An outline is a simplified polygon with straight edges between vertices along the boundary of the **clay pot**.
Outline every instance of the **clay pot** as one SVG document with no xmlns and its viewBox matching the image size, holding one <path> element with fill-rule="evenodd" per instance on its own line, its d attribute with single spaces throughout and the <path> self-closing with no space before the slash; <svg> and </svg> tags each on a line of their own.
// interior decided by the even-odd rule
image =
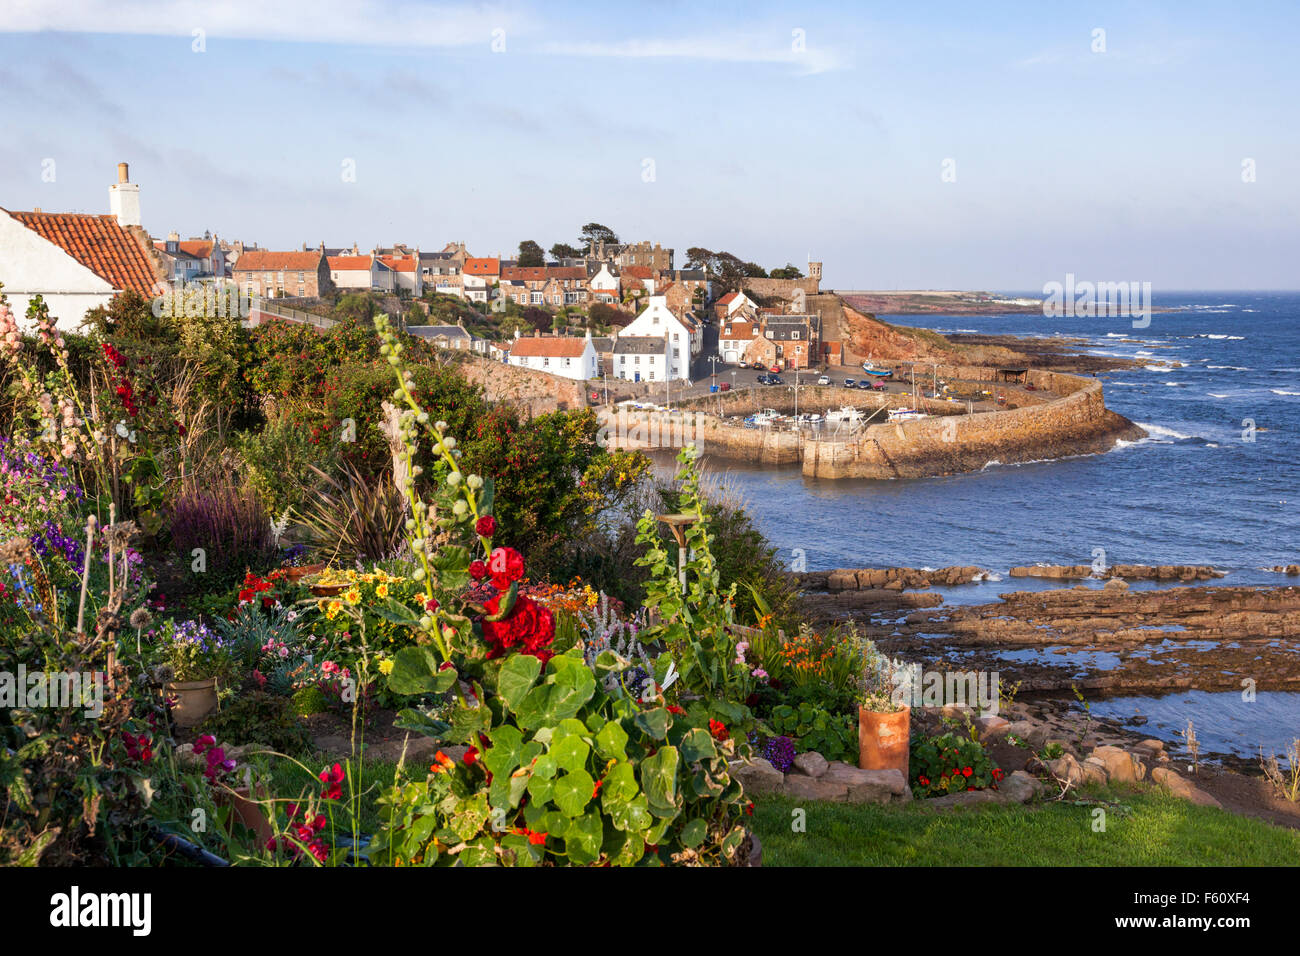
<svg viewBox="0 0 1300 956">
<path fill-rule="evenodd" d="M 232 810 L 231 821 L 237 820 L 254 833 L 259 847 L 265 846 L 274 834 L 274 830 L 261 804 L 257 800 L 266 798 L 266 793 L 254 795 L 249 787 L 239 787 L 232 792 L 222 789 L 215 789 L 214 798 L 218 806 L 229 806 Z"/>
<path fill-rule="evenodd" d="M 909 779 L 910 751 L 910 708 L 905 707 L 895 713 L 879 713 L 859 707 L 859 768 L 872 770 L 897 769 L 903 773 L 905 781 Z"/>
<path fill-rule="evenodd" d="M 312 594 L 317 597 L 330 597 L 340 595 L 347 587 L 346 583 L 337 585 L 312 585 L 308 588 Z"/>
<path fill-rule="evenodd" d="M 303 578 L 324 571 L 327 566 L 325 562 L 315 564 L 285 568 L 284 579 L 292 583 L 296 583 Z"/>
<path fill-rule="evenodd" d="M 177 702 L 171 709 L 172 718 L 177 727 L 188 728 L 196 725 L 207 716 L 216 711 L 218 700 L 217 696 L 216 677 L 201 681 L 177 682 L 165 684 L 165 694 L 178 698 Z"/>
</svg>

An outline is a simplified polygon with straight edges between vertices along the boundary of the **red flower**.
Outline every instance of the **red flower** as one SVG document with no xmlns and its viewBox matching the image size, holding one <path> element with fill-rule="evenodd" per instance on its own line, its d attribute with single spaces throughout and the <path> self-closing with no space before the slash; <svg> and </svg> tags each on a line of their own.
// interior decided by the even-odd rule
<svg viewBox="0 0 1300 956">
<path fill-rule="evenodd" d="M 745 811 L 747 815 L 752 816 L 754 811 L 754 806 L 753 802 L 748 802 L 746 806 Z"/>
<path fill-rule="evenodd" d="M 548 834 L 544 832 L 535 832 L 530 830 L 528 833 L 528 840 L 531 845 L 541 845 L 545 843 Z"/>
<path fill-rule="evenodd" d="M 494 517 L 490 515 L 483 515 L 475 522 L 475 531 L 479 536 L 489 538 L 493 536 L 496 530 L 496 523 Z"/>
<path fill-rule="evenodd" d="M 675 704 L 669 704 L 666 709 L 672 714 L 676 716 L 685 716 L 686 712 L 683 708 Z"/>
<path fill-rule="evenodd" d="M 962 773 L 963 776 L 968 778 L 972 776 L 973 771 L 971 767 L 967 766 L 968 767 L 963 768 Z"/>
<path fill-rule="evenodd" d="M 929 786 L 930 781 L 925 775 L 921 775 L 918 779 L 922 786 Z"/>
<path fill-rule="evenodd" d="M 503 591 L 508 589 L 510 584 L 521 579 L 524 573 L 524 561 L 522 555 L 517 551 L 511 548 L 495 548 L 491 553 L 489 560 L 489 575 L 491 583 L 499 590 Z"/>
<path fill-rule="evenodd" d="M 474 560 L 469 566 L 469 573 L 475 581 L 480 581 L 487 573 L 487 568 L 485 564 L 482 560 Z"/>
<path fill-rule="evenodd" d="M 710 718 L 709 723 L 709 729 L 712 736 L 719 741 L 724 741 L 729 739 L 729 732 L 724 723 Z"/>
<path fill-rule="evenodd" d="M 327 789 L 321 792 L 324 799 L 342 799 L 341 783 L 345 775 L 339 763 L 335 763 L 332 768 L 327 768 L 318 775 L 320 780 L 327 784 Z"/>
<path fill-rule="evenodd" d="M 467 752 L 463 755 L 462 759 L 465 765 L 472 766 L 478 759 L 479 752 L 477 747 L 471 746 Z"/>
<path fill-rule="evenodd" d="M 433 613 L 437 611 L 440 605 L 436 598 L 429 598 L 425 603 L 425 610 L 429 613 Z"/>
<path fill-rule="evenodd" d="M 484 620 L 482 626 L 484 639 L 489 644 L 488 659 L 502 656 L 509 648 L 537 657 L 544 663 L 552 657 L 554 652 L 549 649 L 555 635 L 555 621 L 551 611 L 525 595 L 519 595 L 508 618 L 496 622 Z M 501 595 L 497 594 L 483 605 L 491 616 L 499 610 Z"/>
<path fill-rule="evenodd" d="M 603 784 L 603 779 L 596 781 L 594 787 L 593 786 L 592 799 L 596 799 Z"/>
</svg>

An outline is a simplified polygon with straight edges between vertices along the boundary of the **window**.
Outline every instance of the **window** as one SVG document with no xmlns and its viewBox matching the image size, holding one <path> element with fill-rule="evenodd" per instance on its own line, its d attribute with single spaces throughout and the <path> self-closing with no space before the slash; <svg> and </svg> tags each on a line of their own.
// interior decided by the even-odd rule
<svg viewBox="0 0 1300 956">
<path fill-rule="evenodd" d="M 626 356 L 621 356 L 619 357 L 620 365 L 625 365 L 626 363 Z"/>
<path fill-rule="evenodd" d="M 542 361 L 542 363 L 543 367 L 549 367 L 549 359 L 548 357 L 544 357 Z"/>
<path fill-rule="evenodd" d="M 793 330 L 790 337 L 794 340 L 798 340 L 800 336 L 799 330 Z"/>
<path fill-rule="evenodd" d="M 305 280 L 305 271 L 299 271 L 297 277 L 299 283 L 302 284 Z"/>
<path fill-rule="evenodd" d="M 672 355 L 674 359 L 679 358 L 679 348 L 674 347 L 672 351 Z"/>
<path fill-rule="evenodd" d="M 641 357 L 640 355 L 636 355 L 634 361 L 636 365 L 640 365 L 641 363 Z"/>
<path fill-rule="evenodd" d="M 531 292 L 531 304 L 536 305 L 543 305 L 543 294 L 540 292 Z"/>
<path fill-rule="evenodd" d="M 656 315 L 652 317 L 652 324 L 657 325 L 659 324 L 659 317 L 660 316 Z"/>
<path fill-rule="evenodd" d="M 564 359 L 564 363 L 565 367 L 570 367 L 571 365 L 571 359 L 567 357 Z"/>
<path fill-rule="evenodd" d="M 648 373 L 648 380 L 653 381 L 655 378 L 655 373 L 653 368 L 651 368 Z"/>
</svg>

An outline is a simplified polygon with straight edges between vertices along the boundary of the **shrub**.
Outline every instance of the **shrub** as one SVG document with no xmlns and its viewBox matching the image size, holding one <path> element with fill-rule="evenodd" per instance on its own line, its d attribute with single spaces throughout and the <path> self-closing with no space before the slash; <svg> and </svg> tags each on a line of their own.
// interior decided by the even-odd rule
<svg viewBox="0 0 1300 956">
<path fill-rule="evenodd" d="M 858 742 L 856 722 L 848 715 L 829 712 L 804 701 L 797 708 L 786 705 L 776 706 L 766 720 L 776 734 L 791 737 L 800 752 L 816 750 L 828 760 L 838 760 L 856 765 L 858 757 Z"/>
<path fill-rule="evenodd" d="M 911 746 L 910 768 L 912 775 L 911 785 L 914 796 L 921 798 L 992 787 L 995 791 L 1004 774 L 993 762 L 979 741 L 950 732 L 939 736 L 916 739 Z"/>
<path fill-rule="evenodd" d="M 260 430 L 245 432 L 237 437 L 234 444 L 246 466 L 250 484 L 270 514 L 278 516 L 286 510 L 299 507 L 318 483 L 311 468 L 331 473 L 338 460 L 338 443 L 328 439 L 324 440 L 307 425 L 282 417 Z"/>
<path fill-rule="evenodd" d="M 294 703 L 288 699 L 259 691 L 248 691 L 241 694 L 219 712 L 205 719 L 198 728 L 198 733 L 211 735 L 221 741 L 236 744 L 262 744 L 274 750 L 292 754 L 303 751 L 310 745 L 310 736 L 296 718 Z"/>
<path fill-rule="evenodd" d="M 171 527 L 172 546 L 188 564 L 195 549 L 202 549 L 207 576 L 204 580 L 216 583 L 241 575 L 249 568 L 265 566 L 276 555 L 269 516 L 258 496 L 242 494 L 230 483 L 218 483 L 207 488 L 181 494 L 175 503 Z"/>
</svg>

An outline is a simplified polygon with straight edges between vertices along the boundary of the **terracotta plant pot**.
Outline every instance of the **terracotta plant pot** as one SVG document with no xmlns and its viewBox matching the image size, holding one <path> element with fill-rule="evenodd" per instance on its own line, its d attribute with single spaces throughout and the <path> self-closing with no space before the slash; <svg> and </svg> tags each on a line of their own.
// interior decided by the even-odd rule
<svg viewBox="0 0 1300 956">
<path fill-rule="evenodd" d="M 327 597 L 336 596 L 344 591 L 348 585 L 345 584 L 337 585 L 310 585 L 309 589 L 312 594 L 317 597 Z"/>
<path fill-rule="evenodd" d="M 319 573 L 325 570 L 327 566 L 324 562 L 315 564 L 292 567 L 285 569 L 284 578 L 290 582 L 295 583 L 308 576 Z"/>
<path fill-rule="evenodd" d="M 166 694 L 178 698 L 177 702 L 172 708 L 172 719 L 178 727 L 187 728 L 197 725 L 203 718 L 216 711 L 218 700 L 217 696 L 216 677 L 201 681 L 179 682 L 168 683 L 165 687 Z"/>
<path fill-rule="evenodd" d="M 910 708 L 905 707 L 895 713 L 879 713 L 859 707 L 859 767 L 865 770 L 898 769 L 903 773 L 905 781 L 909 780 L 910 750 Z"/>
<path fill-rule="evenodd" d="M 274 834 L 274 830 L 261 803 L 256 801 L 267 798 L 265 793 L 254 794 L 249 787 L 238 787 L 232 793 L 223 789 L 216 789 L 215 800 L 218 806 L 229 806 L 232 810 L 231 821 L 237 820 L 255 834 L 258 846 L 265 846 Z"/>
</svg>

